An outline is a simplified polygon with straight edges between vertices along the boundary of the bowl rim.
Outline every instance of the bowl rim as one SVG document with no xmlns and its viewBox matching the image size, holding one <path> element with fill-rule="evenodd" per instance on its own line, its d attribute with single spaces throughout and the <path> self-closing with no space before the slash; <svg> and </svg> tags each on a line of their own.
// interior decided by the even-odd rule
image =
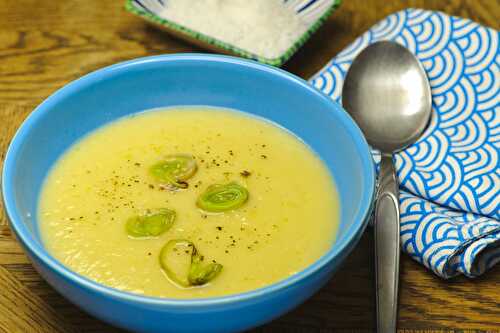
<svg viewBox="0 0 500 333">
<path fill-rule="evenodd" d="M 302 79 L 281 69 L 250 60 L 227 56 L 198 53 L 184 53 L 186 54 L 165 55 L 142 57 L 108 66 L 89 73 L 67 84 L 49 96 L 28 115 L 15 134 L 6 152 L 2 177 L 2 194 L 5 211 L 12 229 L 26 251 L 63 279 L 83 288 L 92 293 L 96 293 L 108 298 L 150 306 L 159 306 L 181 308 L 201 308 L 253 300 L 289 288 L 327 266 L 336 259 L 342 261 L 359 240 L 367 225 L 372 209 L 375 190 L 375 168 L 371 155 L 369 146 L 361 131 L 352 118 L 337 104 L 326 95 Z M 358 150 L 366 180 L 366 188 L 355 215 L 355 222 L 348 228 L 346 236 L 318 259 L 301 271 L 291 276 L 267 286 L 245 292 L 216 297 L 185 299 L 164 298 L 140 295 L 112 288 L 96 282 L 69 269 L 49 254 L 39 241 L 34 238 L 15 206 L 13 176 L 16 161 L 23 141 L 42 115 L 50 111 L 51 107 L 59 101 L 87 84 L 95 82 L 116 72 L 125 71 L 130 67 L 141 66 L 150 63 L 169 63 L 178 62 L 208 62 L 242 66 L 248 69 L 262 71 L 289 81 L 300 86 L 322 100 L 331 103 L 332 107 L 338 109 L 336 120 L 341 122 L 350 134 Z"/>
</svg>

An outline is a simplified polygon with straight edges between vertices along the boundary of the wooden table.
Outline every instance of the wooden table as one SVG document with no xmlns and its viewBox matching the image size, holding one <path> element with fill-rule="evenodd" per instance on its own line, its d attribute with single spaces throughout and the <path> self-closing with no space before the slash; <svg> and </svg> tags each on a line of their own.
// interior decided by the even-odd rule
<svg viewBox="0 0 500 333">
<path fill-rule="evenodd" d="M 122 1 L 100 0 L 71 1 L 3 0 L 0 7 L 0 154 L 2 162 L 8 144 L 16 129 L 35 106 L 57 89 L 86 73 L 113 63 L 142 56 L 167 53 L 201 51 L 150 27 L 140 20 L 124 11 Z M 398 325 L 402 332 L 500 332 L 500 265 L 478 279 L 471 280 L 461 277 L 448 281 L 441 280 L 403 254 L 401 265 L 401 287 Z M 0 215 L 0 332 L 120 332 L 91 317 L 69 303 L 44 282 L 34 270 L 13 238 L 4 215 Z M 331 282 L 305 304 L 289 314 L 255 331 L 257 332 L 371 332 L 374 328 L 373 234 L 368 230 L 363 239 Z M 357 36 L 388 14 L 408 6 L 440 10 L 450 14 L 462 16 L 499 29 L 500 3 L 496 0 L 447 1 L 443 0 L 428 1 L 344 0 L 345 2 L 303 49 L 286 65 L 286 69 L 305 78 L 309 77 Z"/>
</svg>

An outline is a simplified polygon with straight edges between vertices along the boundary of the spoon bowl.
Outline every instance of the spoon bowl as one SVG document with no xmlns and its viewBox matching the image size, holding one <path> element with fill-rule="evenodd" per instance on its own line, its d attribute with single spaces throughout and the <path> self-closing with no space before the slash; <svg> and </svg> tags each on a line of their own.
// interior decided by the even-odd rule
<svg viewBox="0 0 500 333">
<path fill-rule="evenodd" d="M 414 55 L 404 47 L 394 42 L 382 41 L 373 44 L 363 50 L 356 58 L 347 74 L 343 88 L 342 97 L 343 105 L 359 125 L 370 144 L 384 153 L 390 153 L 403 149 L 417 140 L 425 129 L 431 113 L 431 90 L 424 69 Z"/>
</svg>

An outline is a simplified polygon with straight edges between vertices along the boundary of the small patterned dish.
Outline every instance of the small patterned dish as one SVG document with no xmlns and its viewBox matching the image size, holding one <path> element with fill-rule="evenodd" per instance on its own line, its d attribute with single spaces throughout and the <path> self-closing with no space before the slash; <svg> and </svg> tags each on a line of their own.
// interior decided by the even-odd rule
<svg viewBox="0 0 500 333">
<path fill-rule="evenodd" d="M 310 37 L 326 20 L 329 16 L 340 4 L 342 0 L 283 0 L 283 6 L 287 6 L 293 9 L 294 11 L 307 26 L 307 30 L 284 52 L 278 56 L 273 58 L 266 58 L 242 49 L 221 40 L 183 26 L 161 17 L 160 13 L 166 9 L 166 4 L 169 0 L 126 0 L 125 8 L 130 12 L 161 28 L 171 34 L 179 38 L 204 48 L 223 53 L 236 55 L 247 58 L 278 67 L 284 64 Z"/>
</svg>

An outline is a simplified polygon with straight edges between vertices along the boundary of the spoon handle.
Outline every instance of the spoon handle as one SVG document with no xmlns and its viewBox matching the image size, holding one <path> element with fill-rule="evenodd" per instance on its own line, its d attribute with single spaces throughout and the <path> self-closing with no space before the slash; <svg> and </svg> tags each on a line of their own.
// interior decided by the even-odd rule
<svg viewBox="0 0 500 333">
<path fill-rule="evenodd" d="M 396 332 L 398 293 L 399 261 L 400 248 L 399 197 L 398 187 L 391 155 L 382 155 L 379 178 L 379 186 L 378 197 L 375 214 L 375 250 L 376 272 L 377 324 L 377 332 L 382 333 L 389 333 Z"/>
</svg>

